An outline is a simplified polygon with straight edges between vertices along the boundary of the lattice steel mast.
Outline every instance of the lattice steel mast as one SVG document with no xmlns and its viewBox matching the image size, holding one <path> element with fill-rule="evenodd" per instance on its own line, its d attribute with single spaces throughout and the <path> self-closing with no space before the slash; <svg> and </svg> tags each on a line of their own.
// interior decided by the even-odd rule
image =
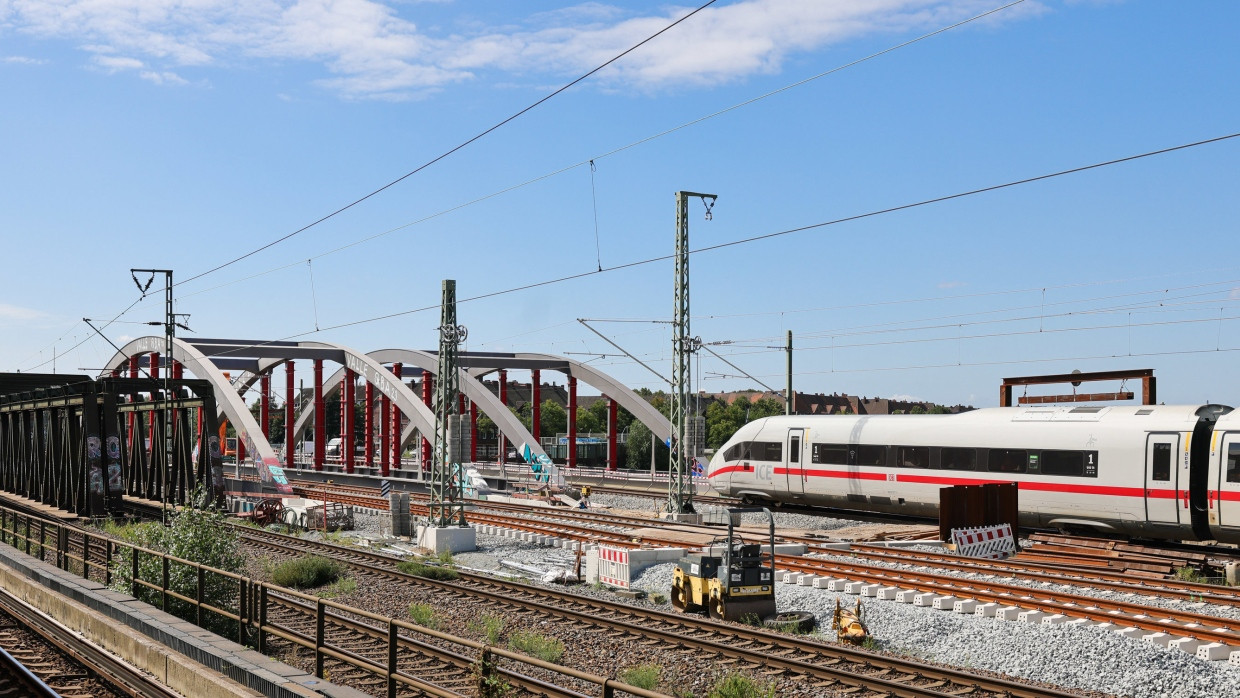
<svg viewBox="0 0 1240 698">
<path fill-rule="evenodd" d="M 716 195 L 682 191 L 676 193 L 676 241 L 674 295 L 672 400 L 670 420 L 673 428 L 673 436 L 670 445 L 667 512 L 672 515 L 693 513 L 692 459 L 696 455 L 688 440 L 690 415 L 691 357 L 701 346 L 701 339 L 690 335 L 690 321 L 688 218 L 688 200 L 693 197 L 701 198 L 706 207 L 706 217 L 709 221 Z"/>
<path fill-rule="evenodd" d="M 430 521 L 435 527 L 467 526 L 464 513 L 463 488 L 459 449 L 451 448 L 460 437 L 459 415 L 458 345 L 467 338 L 467 328 L 456 323 L 455 280 L 444 280 L 443 285 L 437 379 L 435 383 L 435 434 L 433 452 L 431 495 L 429 514 Z"/>
</svg>

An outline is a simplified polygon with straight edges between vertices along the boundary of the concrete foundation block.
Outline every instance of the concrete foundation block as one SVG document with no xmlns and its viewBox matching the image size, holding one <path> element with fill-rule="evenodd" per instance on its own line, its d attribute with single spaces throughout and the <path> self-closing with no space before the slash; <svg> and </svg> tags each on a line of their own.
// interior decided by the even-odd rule
<svg viewBox="0 0 1240 698">
<path fill-rule="evenodd" d="M 1018 621 L 1020 614 L 1027 612 L 1018 607 L 1012 606 L 997 609 L 995 613 L 995 617 L 1001 620 L 1012 621 Z"/>
<path fill-rule="evenodd" d="M 1047 613 L 1041 611 L 1029 610 L 1019 614 L 1017 619 L 1021 622 L 1036 624 L 1040 623 L 1042 619 L 1048 615 Z"/>
<path fill-rule="evenodd" d="M 955 602 L 952 610 L 957 613 L 966 614 L 974 614 L 979 605 L 978 601 L 971 599 L 963 599 Z"/>
<path fill-rule="evenodd" d="M 919 593 L 914 596 L 913 603 L 915 606 L 924 607 L 931 607 L 936 599 L 940 597 L 940 595 L 935 593 Z"/>
<path fill-rule="evenodd" d="M 914 603 L 915 599 L 921 593 L 911 590 L 901 590 L 897 592 L 895 600 L 901 603 Z"/>
<path fill-rule="evenodd" d="M 1240 563 L 1233 562 L 1226 564 L 1224 571 L 1227 584 L 1231 586 L 1240 586 Z"/>
<path fill-rule="evenodd" d="M 901 590 L 897 587 L 885 587 L 880 589 L 876 598 L 883 600 L 895 600 L 897 595 Z"/>
<path fill-rule="evenodd" d="M 974 612 L 975 615 L 985 617 L 994 617 L 1000 608 L 999 604 L 995 603 L 987 603 L 983 604 L 979 604 L 975 607 Z"/>
<path fill-rule="evenodd" d="M 1168 643 L 1168 648 L 1178 650 L 1195 656 L 1198 650 L 1207 643 L 1193 638 L 1178 638 Z"/>
<path fill-rule="evenodd" d="M 849 580 L 841 579 L 833 579 L 829 580 L 827 588 L 831 591 L 838 592 L 844 592 L 847 585 L 851 583 Z"/>
<path fill-rule="evenodd" d="M 862 588 L 867 584 L 863 582 L 849 582 L 844 587 L 844 592 L 848 594 L 855 595 L 861 594 Z"/>
<path fill-rule="evenodd" d="M 1240 666 L 1240 650 L 1235 650 L 1230 653 L 1229 658 L 1229 664 Z"/>
<path fill-rule="evenodd" d="M 1236 647 L 1215 642 L 1204 644 L 1197 648 L 1196 655 L 1198 659 L 1209 661 L 1220 661 L 1227 660 L 1232 652 L 1236 650 Z"/>
<path fill-rule="evenodd" d="M 811 585 L 813 588 L 824 589 L 829 589 L 831 584 L 834 580 L 830 578 L 822 577 L 818 577 L 812 581 Z"/>
<path fill-rule="evenodd" d="M 784 572 L 781 576 L 781 582 L 788 584 L 797 584 L 804 575 L 803 573 L 793 572 Z"/>
<path fill-rule="evenodd" d="M 1064 625 L 1076 627 L 1089 627 L 1095 625 L 1095 622 L 1087 618 L 1073 618 L 1064 622 Z"/>
<path fill-rule="evenodd" d="M 954 610 L 956 602 L 961 601 L 961 599 L 951 596 L 936 596 L 932 602 L 932 607 L 936 610 L 945 610 L 949 611 Z"/>
<path fill-rule="evenodd" d="M 449 527 L 439 528 L 426 525 L 417 527 L 418 545 L 431 551 L 436 554 L 442 553 L 446 550 L 454 553 L 471 551 L 476 550 L 476 533 L 472 527 Z"/>
<path fill-rule="evenodd" d="M 1161 632 L 1154 633 L 1143 635 L 1141 639 L 1144 643 L 1157 646 L 1166 647 L 1176 637 L 1167 633 Z"/>
<path fill-rule="evenodd" d="M 877 596 L 878 592 L 882 589 L 882 585 L 878 584 L 866 584 L 861 589 L 861 596 L 873 598 Z"/>
<path fill-rule="evenodd" d="M 1044 616 L 1041 620 L 1042 625 L 1057 625 L 1065 623 L 1069 620 L 1068 616 L 1061 614 L 1053 614 Z"/>
<path fill-rule="evenodd" d="M 800 586 L 812 586 L 815 581 L 820 578 L 816 575 L 810 574 L 804 574 L 797 583 Z"/>
<path fill-rule="evenodd" d="M 1119 635 L 1131 638 L 1139 638 L 1143 632 L 1140 628 L 1130 627 L 1120 627 L 1112 631 Z"/>
</svg>

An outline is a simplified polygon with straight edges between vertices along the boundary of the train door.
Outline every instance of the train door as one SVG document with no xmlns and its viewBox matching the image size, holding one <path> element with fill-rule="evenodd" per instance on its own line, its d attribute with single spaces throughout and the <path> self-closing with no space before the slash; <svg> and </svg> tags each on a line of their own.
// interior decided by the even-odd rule
<svg viewBox="0 0 1240 698">
<path fill-rule="evenodd" d="M 786 489 L 791 494 L 801 494 L 805 493 L 806 469 L 807 464 L 804 457 L 804 428 L 788 429 L 785 446 L 787 455 L 786 480 Z"/>
<path fill-rule="evenodd" d="M 1233 528 L 1240 528 L 1240 433 L 1225 433 L 1220 456 L 1220 469 L 1216 492 L 1211 492 L 1211 504 L 1217 507 L 1218 515 L 1218 525 Z"/>
<path fill-rule="evenodd" d="M 1145 475 L 1145 496 L 1147 519 L 1149 523 L 1179 523 L 1180 504 L 1178 494 L 1179 480 L 1179 468 L 1175 467 L 1175 457 L 1178 452 L 1180 434 L 1148 434 L 1147 441 Z"/>
</svg>

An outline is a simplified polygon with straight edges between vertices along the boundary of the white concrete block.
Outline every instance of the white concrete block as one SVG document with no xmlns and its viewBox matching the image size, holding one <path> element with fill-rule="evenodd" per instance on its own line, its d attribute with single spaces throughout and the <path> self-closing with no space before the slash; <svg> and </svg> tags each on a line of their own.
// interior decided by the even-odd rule
<svg viewBox="0 0 1240 698">
<path fill-rule="evenodd" d="M 915 606 L 926 607 L 931 607 L 933 604 L 935 599 L 939 598 L 939 594 L 926 592 L 928 593 L 919 593 L 914 596 L 913 602 Z"/>
<path fill-rule="evenodd" d="M 936 596 L 932 602 L 932 607 L 936 610 L 954 610 L 955 604 L 962 599 L 951 596 Z"/>
<path fill-rule="evenodd" d="M 1179 638 L 1168 643 L 1168 647 L 1172 649 L 1176 649 L 1195 656 L 1199 648 L 1208 643 L 1194 638 Z"/>
<path fill-rule="evenodd" d="M 833 579 L 829 581 L 827 588 L 831 591 L 838 592 L 844 592 L 847 585 L 851 583 L 849 580 L 841 579 Z"/>
<path fill-rule="evenodd" d="M 1042 617 L 1041 622 L 1044 625 L 1055 625 L 1062 624 L 1068 621 L 1069 617 L 1062 614 L 1053 614 Z"/>
<path fill-rule="evenodd" d="M 973 599 L 965 599 L 956 601 L 953 607 L 953 611 L 957 613 L 968 614 L 972 614 L 976 612 L 979 602 Z"/>
<path fill-rule="evenodd" d="M 820 578 L 816 575 L 810 574 L 806 574 L 801 577 L 801 579 L 796 583 L 800 586 L 812 586 L 815 581 Z"/>
<path fill-rule="evenodd" d="M 866 584 L 861 589 L 861 596 L 873 598 L 877 596 L 878 592 L 883 586 L 879 584 Z"/>
<path fill-rule="evenodd" d="M 1230 653 L 1229 658 L 1229 664 L 1240 666 L 1240 650 L 1235 650 Z"/>
<path fill-rule="evenodd" d="M 1064 625 L 1076 627 L 1088 627 L 1096 624 L 1095 622 L 1087 618 L 1074 618 L 1065 622 Z"/>
<path fill-rule="evenodd" d="M 1124 637 L 1135 638 L 1141 637 L 1141 633 L 1145 632 L 1138 628 L 1129 626 L 1127 627 L 1120 627 L 1114 630 L 1115 633 Z"/>
<path fill-rule="evenodd" d="M 998 609 L 995 613 L 995 617 L 1001 620 L 1014 621 L 1018 620 L 1020 614 L 1025 613 L 1023 609 L 1013 606 L 1009 606 Z"/>
<path fill-rule="evenodd" d="M 812 581 L 812 588 L 825 589 L 830 588 L 830 584 L 835 580 L 830 578 L 822 577 L 818 577 Z"/>
<path fill-rule="evenodd" d="M 1041 619 L 1047 616 L 1048 614 L 1042 611 L 1030 610 L 1018 614 L 1018 620 L 1022 622 L 1037 624 L 1041 623 Z"/>
<path fill-rule="evenodd" d="M 895 600 L 898 594 L 901 590 L 897 587 L 892 586 L 890 587 L 885 587 L 879 590 L 876 598 L 883 600 Z"/>
<path fill-rule="evenodd" d="M 1230 645 L 1215 642 L 1215 643 L 1202 644 L 1197 650 L 1196 654 L 1197 658 L 1207 661 L 1218 661 L 1227 660 L 1229 656 L 1236 648 Z"/>
<path fill-rule="evenodd" d="M 1157 632 L 1142 636 L 1142 641 L 1147 644 L 1165 647 L 1176 637 L 1167 633 L 1161 632 Z"/>
<path fill-rule="evenodd" d="M 861 594 L 861 589 L 867 585 L 863 582 L 850 582 L 844 586 L 844 592 L 848 594 L 857 595 Z"/>
<path fill-rule="evenodd" d="M 921 593 L 911 590 L 901 590 L 897 592 L 895 600 L 901 603 L 913 603 L 915 599 Z"/>
<path fill-rule="evenodd" d="M 792 572 L 783 572 L 780 576 L 782 582 L 788 584 L 796 584 L 803 575 L 802 573 Z"/>
<path fill-rule="evenodd" d="M 994 617 L 999 609 L 1001 607 L 996 603 L 986 603 L 977 605 L 974 610 L 975 615 L 986 617 Z"/>
</svg>

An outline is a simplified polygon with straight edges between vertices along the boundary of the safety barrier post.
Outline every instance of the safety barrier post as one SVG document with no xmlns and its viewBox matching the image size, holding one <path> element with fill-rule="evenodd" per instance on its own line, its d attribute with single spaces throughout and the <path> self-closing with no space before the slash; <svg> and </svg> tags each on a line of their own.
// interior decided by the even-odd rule
<svg viewBox="0 0 1240 698">
<path fill-rule="evenodd" d="M 29 556 L 31 549 L 31 523 L 30 518 L 28 515 L 25 519 L 25 554 Z"/>
<path fill-rule="evenodd" d="M 111 576 L 111 567 L 113 555 L 113 542 L 108 538 L 105 545 L 105 559 L 104 582 L 105 586 L 110 586 Z"/>
<path fill-rule="evenodd" d="M 139 573 L 139 556 L 141 551 L 135 546 L 131 547 L 132 557 L 132 570 L 130 596 L 137 598 Z"/>
<path fill-rule="evenodd" d="M 398 627 L 392 618 L 388 619 L 388 639 L 387 688 L 388 698 L 396 698 L 397 694 L 397 683 L 395 676 L 397 669 Z"/>
<path fill-rule="evenodd" d="M 168 555 L 161 555 L 162 569 L 162 583 L 161 588 L 162 602 L 161 607 L 163 611 L 167 612 L 169 596 L 168 595 L 170 571 L 169 569 L 170 565 Z"/>
<path fill-rule="evenodd" d="M 245 641 L 246 635 L 245 630 L 249 617 L 248 610 L 247 579 L 243 577 L 239 579 L 239 595 L 237 628 L 238 636 L 238 644 L 245 645 Z"/>
<path fill-rule="evenodd" d="M 82 549 L 83 553 L 82 558 L 82 574 L 83 578 L 89 580 L 90 576 L 89 551 L 89 535 L 83 532 L 83 540 Z"/>
<path fill-rule="evenodd" d="M 205 568 L 200 565 L 197 568 L 196 605 L 196 625 L 203 628 L 203 610 L 204 596 Z"/>
<path fill-rule="evenodd" d="M 261 654 L 266 654 L 266 634 L 265 627 L 267 623 L 268 592 L 265 583 L 259 582 L 258 595 L 259 612 L 258 617 L 257 639 L 258 651 Z"/>
<path fill-rule="evenodd" d="M 325 656 L 322 651 L 324 643 L 325 631 L 325 609 L 324 600 L 320 598 L 316 604 L 316 628 L 315 651 L 315 676 L 320 679 L 324 678 L 324 670 Z"/>
<path fill-rule="evenodd" d="M 612 687 L 610 678 L 605 678 L 602 684 L 602 698 L 614 698 L 615 693 L 615 689 Z"/>
</svg>

